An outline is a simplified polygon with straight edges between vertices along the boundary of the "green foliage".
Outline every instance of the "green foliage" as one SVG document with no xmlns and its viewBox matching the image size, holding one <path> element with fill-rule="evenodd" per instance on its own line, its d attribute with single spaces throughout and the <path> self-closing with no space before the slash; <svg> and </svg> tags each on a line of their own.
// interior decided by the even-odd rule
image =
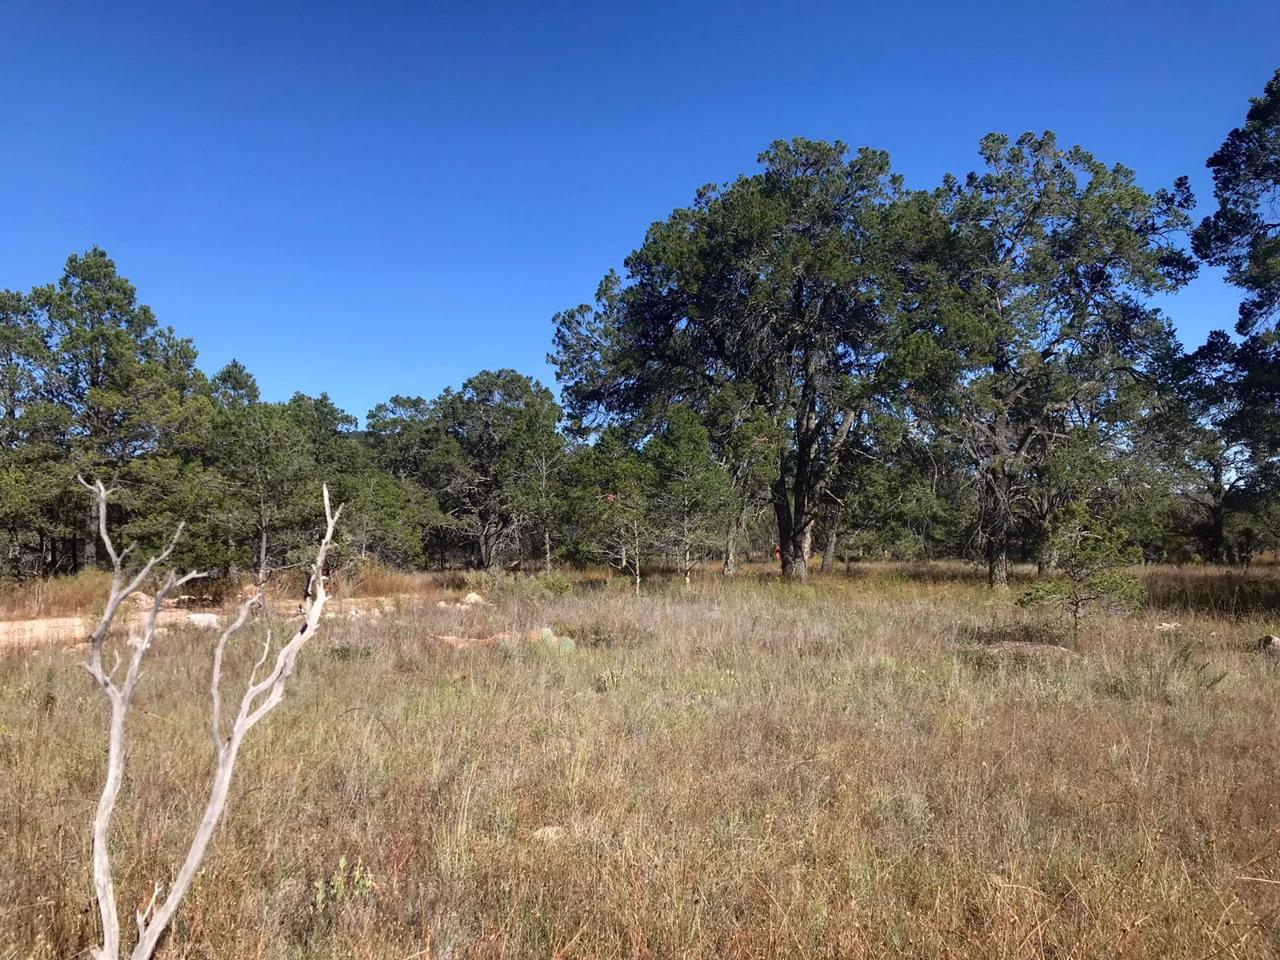
<svg viewBox="0 0 1280 960">
<path fill-rule="evenodd" d="M 776 142 L 758 158 L 764 171 L 723 186 L 704 186 L 692 204 L 651 227 L 642 246 L 626 259 L 627 280 L 610 273 L 600 286 L 594 309 L 585 305 L 556 316 L 554 361 L 572 414 L 579 421 L 605 418 L 635 426 L 642 432 L 674 402 L 691 403 L 703 410 L 727 384 L 751 401 L 750 419 L 761 419 L 770 426 L 758 436 L 784 436 L 772 497 L 786 571 L 802 577 L 816 507 L 864 406 L 876 394 L 887 344 L 886 314 L 899 300 L 898 259 L 889 242 L 895 199 L 902 191 L 884 152 L 863 149 L 850 158 L 846 144 L 799 139 Z"/>
<path fill-rule="evenodd" d="M 629 574 L 636 594 L 640 589 L 643 563 L 658 540 L 656 503 L 658 478 L 653 464 L 632 446 L 620 430 L 605 430 L 596 443 L 580 451 L 570 465 L 568 494 L 578 526 L 577 537 L 595 560 L 606 562 Z"/>
<path fill-rule="evenodd" d="M 1051 530 L 1050 543 L 1058 561 L 1057 576 L 1037 583 L 1025 591 L 1018 601 L 1024 606 L 1052 606 L 1060 608 L 1070 618 L 1073 642 L 1078 639 L 1081 620 L 1094 608 L 1127 611 L 1137 608 L 1144 596 L 1141 582 L 1125 569 L 1140 559 L 1138 550 L 1127 543 L 1127 533 L 1121 528 L 1098 522 L 1080 502 L 1065 506 L 1054 519 Z"/>
<path fill-rule="evenodd" d="M 729 473 L 714 455 L 708 431 L 698 415 L 686 407 L 675 407 L 670 410 L 662 430 L 646 444 L 643 454 L 645 461 L 652 466 L 654 485 L 650 524 L 657 545 L 674 557 L 687 584 L 692 568 L 722 539 L 734 505 L 733 483 Z"/>
<path fill-rule="evenodd" d="M 1252 100 L 1243 125 L 1231 131 L 1207 164 L 1213 175 L 1218 210 L 1201 222 L 1193 237 L 1195 253 L 1207 262 L 1228 268 L 1228 280 L 1247 292 L 1240 308 L 1238 327 L 1240 334 L 1248 334 L 1275 317 L 1280 309 L 1280 219 L 1275 215 L 1280 206 L 1280 69 L 1265 86 L 1262 96 Z"/>
<path fill-rule="evenodd" d="M 1123 528 L 1147 558 L 1248 562 L 1280 543 L 1274 500 L 1280 485 L 1280 336 L 1258 329 L 1276 308 L 1275 156 L 1280 73 L 1211 161 L 1220 209 L 1197 229 L 1194 249 L 1249 291 L 1239 342 L 1216 331 L 1200 349 L 1184 354 L 1151 297 L 1176 291 L 1196 269 L 1177 236 L 1190 225 L 1187 182 L 1149 192 L 1129 169 L 1059 145 L 1052 134 L 984 137 L 981 169 L 929 191 L 907 191 L 884 152 L 801 138 L 773 142 L 752 173 L 706 187 L 649 229 L 623 266 L 602 279 L 594 302 L 557 314 L 552 356 L 569 416 L 549 388 L 513 370 L 483 371 L 431 399 L 395 395 L 368 413 L 366 430 L 324 394 L 267 402 L 247 367 L 234 360 L 209 380 L 197 369 L 195 347 L 161 324 L 101 248 L 69 257 L 57 282 L 0 295 L 0 551 L 5 576 L 47 575 L 97 566 L 96 520 L 74 478 L 77 472 L 118 486 L 109 520 L 123 539 L 152 550 L 185 521 L 178 561 L 232 576 L 249 569 L 259 580 L 296 564 L 312 546 L 321 483 L 347 506 L 334 564 L 469 565 L 492 572 L 541 568 L 553 593 L 555 563 L 610 563 L 638 590 L 647 565 L 672 563 L 688 580 L 697 564 L 719 557 L 730 573 L 740 556 L 780 555 L 784 573 L 803 578 L 816 547 L 827 569 L 839 558 L 985 556 L 993 585 L 1019 557 L 1065 571 L 1043 589 L 1074 616 L 1124 590 L 1106 569 L 1103 532 Z M 1081 502 L 1092 513 L 1088 536 L 1062 532 Z"/>
<path fill-rule="evenodd" d="M 562 411 L 549 390 L 536 381 L 511 370 L 484 371 L 466 381 L 458 392 L 447 388 L 435 401 L 397 396 L 371 411 L 368 424 L 376 459 L 387 470 L 428 490 L 439 503 L 439 513 L 431 519 L 434 529 L 470 542 L 477 565 L 488 570 L 521 554 L 520 535 L 528 526 L 536 526 L 548 542 L 557 507 L 556 489 L 566 443 L 558 428 Z"/>
<path fill-rule="evenodd" d="M 1154 292 L 1175 290 L 1193 275 L 1194 265 L 1169 237 L 1190 223 L 1185 212 L 1193 200 L 1184 181 L 1152 195 L 1138 186 L 1133 171 L 1119 165 L 1107 167 L 1078 146 L 1064 151 L 1050 133 L 1011 138 L 993 133 L 980 143 L 986 171 L 947 180 L 931 199 L 937 212 L 932 228 L 938 269 L 930 274 L 921 309 L 910 314 L 902 361 L 912 397 L 935 427 L 959 443 L 978 482 L 979 525 L 993 585 L 1005 582 L 1009 545 L 1031 472 L 1043 466 L 1053 449 L 1074 430 L 1111 419 L 1108 410 L 1127 401 L 1124 388 L 1150 359 L 1169 356 L 1176 348 L 1168 322 L 1145 301 Z"/>
</svg>

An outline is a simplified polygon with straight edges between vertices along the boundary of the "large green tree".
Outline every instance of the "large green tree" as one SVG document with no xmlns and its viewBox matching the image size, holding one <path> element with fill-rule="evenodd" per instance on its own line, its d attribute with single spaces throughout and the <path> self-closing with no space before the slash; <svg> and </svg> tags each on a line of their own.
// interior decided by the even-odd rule
<svg viewBox="0 0 1280 960">
<path fill-rule="evenodd" d="M 304 544 L 303 529 L 313 513 L 313 489 L 320 484 L 320 473 L 307 432 L 288 404 L 262 402 L 256 382 L 243 366 L 234 360 L 214 377 L 212 385 L 218 406 L 209 450 L 212 464 L 222 479 L 225 492 L 225 526 L 232 569 L 247 564 L 258 584 L 265 584 L 273 571 L 289 565 Z"/>
<path fill-rule="evenodd" d="M 8 572 L 19 578 L 32 569 L 43 572 L 54 548 L 55 527 L 50 514 L 61 492 L 67 490 L 72 480 L 71 469 L 65 462 L 58 441 L 67 424 L 63 411 L 49 401 L 44 387 L 55 360 L 45 331 L 38 322 L 29 298 L 14 291 L 0 291 L 0 530 L 7 534 Z"/>
<path fill-rule="evenodd" d="M 119 508 L 134 512 L 176 492 L 155 488 L 151 478 L 157 475 L 177 476 L 177 471 L 155 470 L 157 458 L 188 456 L 204 434 L 210 409 L 204 379 L 195 368 L 196 352 L 192 343 L 159 324 L 150 308 L 138 303 L 136 291 L 104 251 L 95 247 L 83 255 L 69 256 L 59 282 L 34 289 L 29 298 L 53 359 L 42 384 L 44 398 L 62 409 L 66 423 L 58 444 L 73 471 L 120 487 Z M 81 491 L 68 485 L 67 493 L 83 512 L 79 552 L 84 564 L 96 562 L 96 517 Z"/>
<path fill-rule="evenodd" d="M 690 583 L 692 570 L 712 548 L 721 544 L 726 523 L 734 509 L 735 499 L 731 475 L 716 457 L 706 427 L 695 411 L 684 407 L 675 407 L 670 411 L 663 427 L 644 447 L 644 458 L 653 467 L 652 526 L 658 543 L 675 561 L 686 584 Z"/>
<path fill-rule="evenodd" d="M 558 314 L 553 359 L 573 415 L 588 422 L 655 423 L 669 404 L 683 401 L 705 410 L 707 399 L 729 383 L 748 393 L 751 407 L 788 436 L 779 447 L 772 497 L 784 574 L 805 577 L 816 511 L 865 397 L 876 390 L 887 347 L 888 314 L 897 303 L 897 281 L 885 240 L 899 186 L 885 153 L 862 149 L 851 157 L 845 144 L 800 139 L 776 142 L 758 158 L 764 171 L 723 186 L 704 186 L 692 204 L 651 227 L 641 247 L 625 260 L 626 280 L 612 274 L 601 285 L 595 308 L 584 306 Z"/>
<path fill-rule="evenodd" d="M 610 427 L 602 431 L 596 442 L 581 449 L 571 461 L 567 476 L 566 497 L 572 505 L 581 540 L 583 556 L 610 564 L 631 577 L 635 594 L 639 596 L 645 564 L 660 541 L 659 531 L 655 522 L 658 518 L 657 479 L 654 463 L 637 450 L 620 428 Z"/>
<path fill-rule="evenodd" d="M 1071 429 L 1067 415 L 1079 406 L 1104 404 L 1125 384 L 1144 379 L 1176 349 L 1168 321 L 1148 304 L 1150 294 L 1176 289 L 1193 275 L 1194 264 L 1176 241 L 1189 222 L 1186 212 L 1192 201 L 1185 182 L 1152 194 L 1138 185 L 1131 169 L 1104 165 L 1081 148 L 1062 149 L 1052 134 L 1011 138 L 994 133 L 980 143 L 985 169 L 960 180 L 949 176 L 934 197 L 944 230 L 933 224 L 937 284 L 912 315 L 913 332 L 907 337 L 912 402 L 965 451 L 978 486 L 979 524 L 992 586 L 1007 583 L 1010 544 L 1029 473 Z"/>
<path fill-rule="evenodd" d="M 449 521 L 443 528 L 471 545 L 474 562 L 483 569 L 491 569 L 504 558 L 521 559 L 521 533 L 535 526 L 547 561 L 550 550 L 550 523 L 553 513 L 556 476 L 565 442 L 557 427 L 563 413 L 549 389 L 514 370 L 484 371 L 468 379 L 457 392 L 450 387 L 433 401 L 398 396 L 372 410 L 367 421 L 378 460 L 398 476 L 411 478 L 435 494 Z"/>
</svg>

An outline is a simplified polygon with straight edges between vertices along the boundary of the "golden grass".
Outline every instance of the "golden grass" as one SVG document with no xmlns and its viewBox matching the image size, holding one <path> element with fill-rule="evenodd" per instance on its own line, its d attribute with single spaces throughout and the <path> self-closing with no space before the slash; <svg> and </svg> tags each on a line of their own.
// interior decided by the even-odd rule
<svg viewBox="0 0 1280 960">
<path fill-rule="evenodd" d="M 1179 608 L 1180 631 L 1156 632 L 1167 611 L 1094 621 L 1074 659 L 1005 659 L 956 640 L 1029 616 L 972 579 L 912 569 L 819 578 L 799 589 L 763 577 L 652 585 L 638 601 L 621 585 L 582 587 L 561 598 L 532 589 L 501 591 L 493 609 L 459 613 L 405 603 L 381 621 L 330 621 L 305 655 L 290 695 L 246 748 L 226 818 L 202 874 L 160 954 L 167 958 L 891 958 L 1262 958 L 1280 954 L 1279 672 L 1246 646 L 1270 624 L 1261 616 Z M 0 656 L 0 958 L 75 957 L 94 937 L 86 830 L 102 777 L 105 707 L 69 651 Z M 210 754 L 205 694 L 209 637 L 178 633 L 157 654 L 140 692 L 115 848 L 120 896 L 129 905 L 170 873 L 202 801 Z M 442 650 L 426 641 L 432 633 L 524 628 L 546 624 L 579 640 L 574 654 Z M 242 671 L 254 645 L 245 637 L 237 654 Z"/>
<path fill-rule="evenodd" d="M 17 583 L 10 581 L 0 581 L 0 620 L 27 619 L 58 616 L 86 616 L 101 612 L 109 591 L 110 574 L 104 571 L 88 570 L 73 576 L 30 580 Z"/>
</svg>

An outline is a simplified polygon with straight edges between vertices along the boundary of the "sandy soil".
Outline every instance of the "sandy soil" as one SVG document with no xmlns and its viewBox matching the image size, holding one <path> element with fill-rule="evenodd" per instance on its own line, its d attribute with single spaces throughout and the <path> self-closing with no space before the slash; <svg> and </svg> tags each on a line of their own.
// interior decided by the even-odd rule
<svg viewBox="0 0 1280 960">
<path fill-rule="evenodd" d="M 64 616 L 0 621 L 0 649 L 75 645 L 85 643 L 97 622 L 87 617 Z M 367 618 L 379 617 L 384 610 L 396 603 L 421 602 L 421 598 L 405 597 L 380 598 L 331 598 L 326 606 L 325 618 L 340 617 Z M 173 608 L 161 610 L 156 621 L 161 627 L 194 626 L 210 629 L 227 622 L 228 616 L 234 616 L 234 608 L 212 609 Z M 116 620 L 121 624 L 139 623 L 149 610 L 145 605 L 135 604 L 121 609 Z M 282 605 L 276 604 L 278 612 L 287 612 Z"/>
</svg>

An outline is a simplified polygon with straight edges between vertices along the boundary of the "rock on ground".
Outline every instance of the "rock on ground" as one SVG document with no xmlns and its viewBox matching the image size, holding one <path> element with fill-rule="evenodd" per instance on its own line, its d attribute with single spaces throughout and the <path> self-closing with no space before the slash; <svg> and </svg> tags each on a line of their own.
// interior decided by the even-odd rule
<svg viewBox="0 0 1280 960">
<path fill-rule="evenodd" d="M 1280 664 L 1280 637 L 1268 634 L 1262 637 L 1257 643 L 1257 650 L 1275 664 Z"/>
</svg>

